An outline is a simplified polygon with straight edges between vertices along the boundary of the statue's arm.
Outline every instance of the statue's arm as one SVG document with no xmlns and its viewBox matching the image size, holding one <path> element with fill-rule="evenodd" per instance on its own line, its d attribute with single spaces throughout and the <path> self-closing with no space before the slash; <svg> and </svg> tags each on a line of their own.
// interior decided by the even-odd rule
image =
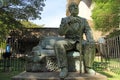
<svg viewBox="0 0 120 80">
<path fill-rule="evenodd" d="M 90 42 L 94 42 L 92 31 L 86 19 L 84 21 L 85 29 L 84 30 L 86 37 L 87 41 Z"/>
<path fill-rule="evenodd" d="M 58 29 L 59 35 L 63 36 L 64 35 L 65 35 L 69 28 L 69 23 L 68 25 L 69 19 L 65 18 L 62 18 L 59 30 Z"/>
</svg>

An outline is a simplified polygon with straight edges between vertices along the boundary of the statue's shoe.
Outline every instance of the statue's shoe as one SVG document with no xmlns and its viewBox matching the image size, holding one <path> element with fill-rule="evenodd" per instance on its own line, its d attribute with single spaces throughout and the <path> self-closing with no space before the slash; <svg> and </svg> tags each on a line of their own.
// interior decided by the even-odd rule
<svg viewBox="0 0 120 80">
<path fill-rule="evenodd" d="M 62 68 L 59 76 L 61 78 L 65 78 L 68 74 L 68 69 L 66 68 Z"/>
<path fill-rule="evenodd" d="M 87 73 L 91 75 L 95 75 L 96 73 L 93 69 L 87 68 L 86 69 Z"/>
</svg>

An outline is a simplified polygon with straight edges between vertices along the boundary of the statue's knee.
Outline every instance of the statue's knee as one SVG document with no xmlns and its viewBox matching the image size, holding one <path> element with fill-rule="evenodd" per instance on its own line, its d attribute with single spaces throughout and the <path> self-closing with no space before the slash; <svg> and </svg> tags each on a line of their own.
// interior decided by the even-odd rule
<svg viewBox="0 0 120 80">
<path fill-rule="evenodd" d="M 88 42 L 83 46 L 91 48 L 95 48 L 95 43 Z"/>
<path fill-rule="evenodd" d="M 88 54 L 92 53 L 91 54 L 95 53 L 95 43 L 86 43 L 84 46 L 84 53 L 87 53 L 85 54 L 90 53 Z"/>
<path fill-rule="evenodd" d="M 60 47 L 64 45 L 63 44 L 62 41 L 57 41 L 54 46 L 56 47 Z"/>
</svg>

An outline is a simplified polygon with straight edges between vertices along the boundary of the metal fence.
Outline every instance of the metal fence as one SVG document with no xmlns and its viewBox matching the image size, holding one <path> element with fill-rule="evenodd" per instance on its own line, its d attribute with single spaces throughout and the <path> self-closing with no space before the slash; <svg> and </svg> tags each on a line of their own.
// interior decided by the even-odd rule
<svg viewBox="0 0 120 80">
<path fill-rule="evenodd" d="M 12 46 L 11 50 L 11 51 L 9 54 L 8 52 L 6 56 L 6 52 L 5 48 L 6 50 L 6 45 L 7 43 L 6 42 L 8 41 L 4 40 L 3 43 L 0 44 L 0 71 L 4 72 L 13 71 L 21 71 L 25 70 L 25 66 L 26 62 L 25 58 L 25 54 L 20 54 L 22 53 L 19 54 L 18 50 L 19 52 L 19 47 L 18 42 L 13 42 L 11 39 L 9 43 L 12 45 L 11 48 Z M 13 49 L 12 48 L 16 47 L 17 48 Z"/>
<path fill-rule="evenodd" d="M 105 39 L 105 43 L 101 43 L 101 45 L 99 42 L 98 47 L 98 53 L 97 58 L 100 59 L 96 62 L 98 62 L 98 64 L 94 64 L 98 66 L 94 68 L 102 69 L 100 68 L 105 69 L 106 69 L 116 73 L 120 74 L 120 35 L 118 36 L 116 36 L 111 38 Z"/>
<path fill-rule="evenodd" d="M 120 36 L 118 36 L 111 38 L 105 40 L 107 41 L 103 44 L 97 44 L 97 50 L 98 50 L 96 54 L 95 60 L 93 66 L 93 67 L 95 70 L 108 69 L 116 73 L 120 73 Z M 10 58 L 6 58 L 6 59 L 2 56 L 5 52 L 5 44 L 1 44 L 0 47 L 0 71 L 18 71 L 25 70 L 26 61 L 25 57 L 27 53 L 25 51 L 23 55 L 20 51 L 19 53 L 20 49 L 19 51 L 21 44 L 17 41 L 15 42 L 11 41 L 11 45 L 12 43 L 16 48 L 12 50 L 11 54 L 12 52 L 12 54 Z M 22 42 L 22 44 L 25 44 L 23 42 Z M 100 50 L 101 48 L 102 50 L 102 51 Z M 23 46 L 25 45 L 23 45 L 21 45 Z"/>
<path fill-rule="evenodd" d="M 8 58 L 6 59 L 1 59 L 0 62 L 0 71 L 6 72 L 11 71 L 24 71 L 25 69 L 25 60 L 24 59 L 16 58 Z"/>
<path fill-rule="evenodd" d="M 110 62 L 109 66 L 108 66 L 111 71 L 115 72 L 120 74 L 120 35 L 118 36 L 116 36 L 112 38 L 106 39 L 106 56 L 108 56 Z"/>
</svg>

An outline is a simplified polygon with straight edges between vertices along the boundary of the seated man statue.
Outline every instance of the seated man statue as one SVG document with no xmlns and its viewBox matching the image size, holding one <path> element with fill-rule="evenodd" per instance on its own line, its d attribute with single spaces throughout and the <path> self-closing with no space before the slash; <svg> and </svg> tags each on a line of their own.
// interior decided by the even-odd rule
<svg viewBox="0 0 120 80">
<path fill-rule="evenodd" d="M 67 55 L 67 51 L 74 49 L 78 50 L 81 55 L 82 53 L 83 57 L 82 57 L 85 69 L 85 73 L 90 73 L 90 75 L 92 71 L 92 74 L 96 72 L 92 69 L 92 65 L 94 60 L 94 53 L 86 51 L 85 50 L 83 47 L 86 47 L 83 45 L 88 45 L 90 46 L 90 48 L 93 47 L 89 45 L 91 45 L 95 44 L 94 43 L 94 42 L 91 30 L 89 25 L 88 24 L 87 20 L 83 18 L 78 16 L 78 10 L 79 12 L 78 5 L 76 3 L 72 2 L 69 6 L 68 8 L 70 12 L 70 16 L 63 18 L 62 18 L 59 30 L 59 35 L 61 36 L 65 36 L 65 39 L 64 40 L 60 40 L 56 42 L 54 47 L 56 56 L 57 57 L 58 65 L 61 70 L 60 75 L 59 73 L 60 78 L 65 78 L 68 74 L 68 66 Z M 83 39 L 83 35 L 85 32 L 86 40 L 84 40 Z M 87 48 L 88 51 L 90 49 L 88 48 Z M 85 42 L 86 41 L 86 44 Z"/>
</svg>

